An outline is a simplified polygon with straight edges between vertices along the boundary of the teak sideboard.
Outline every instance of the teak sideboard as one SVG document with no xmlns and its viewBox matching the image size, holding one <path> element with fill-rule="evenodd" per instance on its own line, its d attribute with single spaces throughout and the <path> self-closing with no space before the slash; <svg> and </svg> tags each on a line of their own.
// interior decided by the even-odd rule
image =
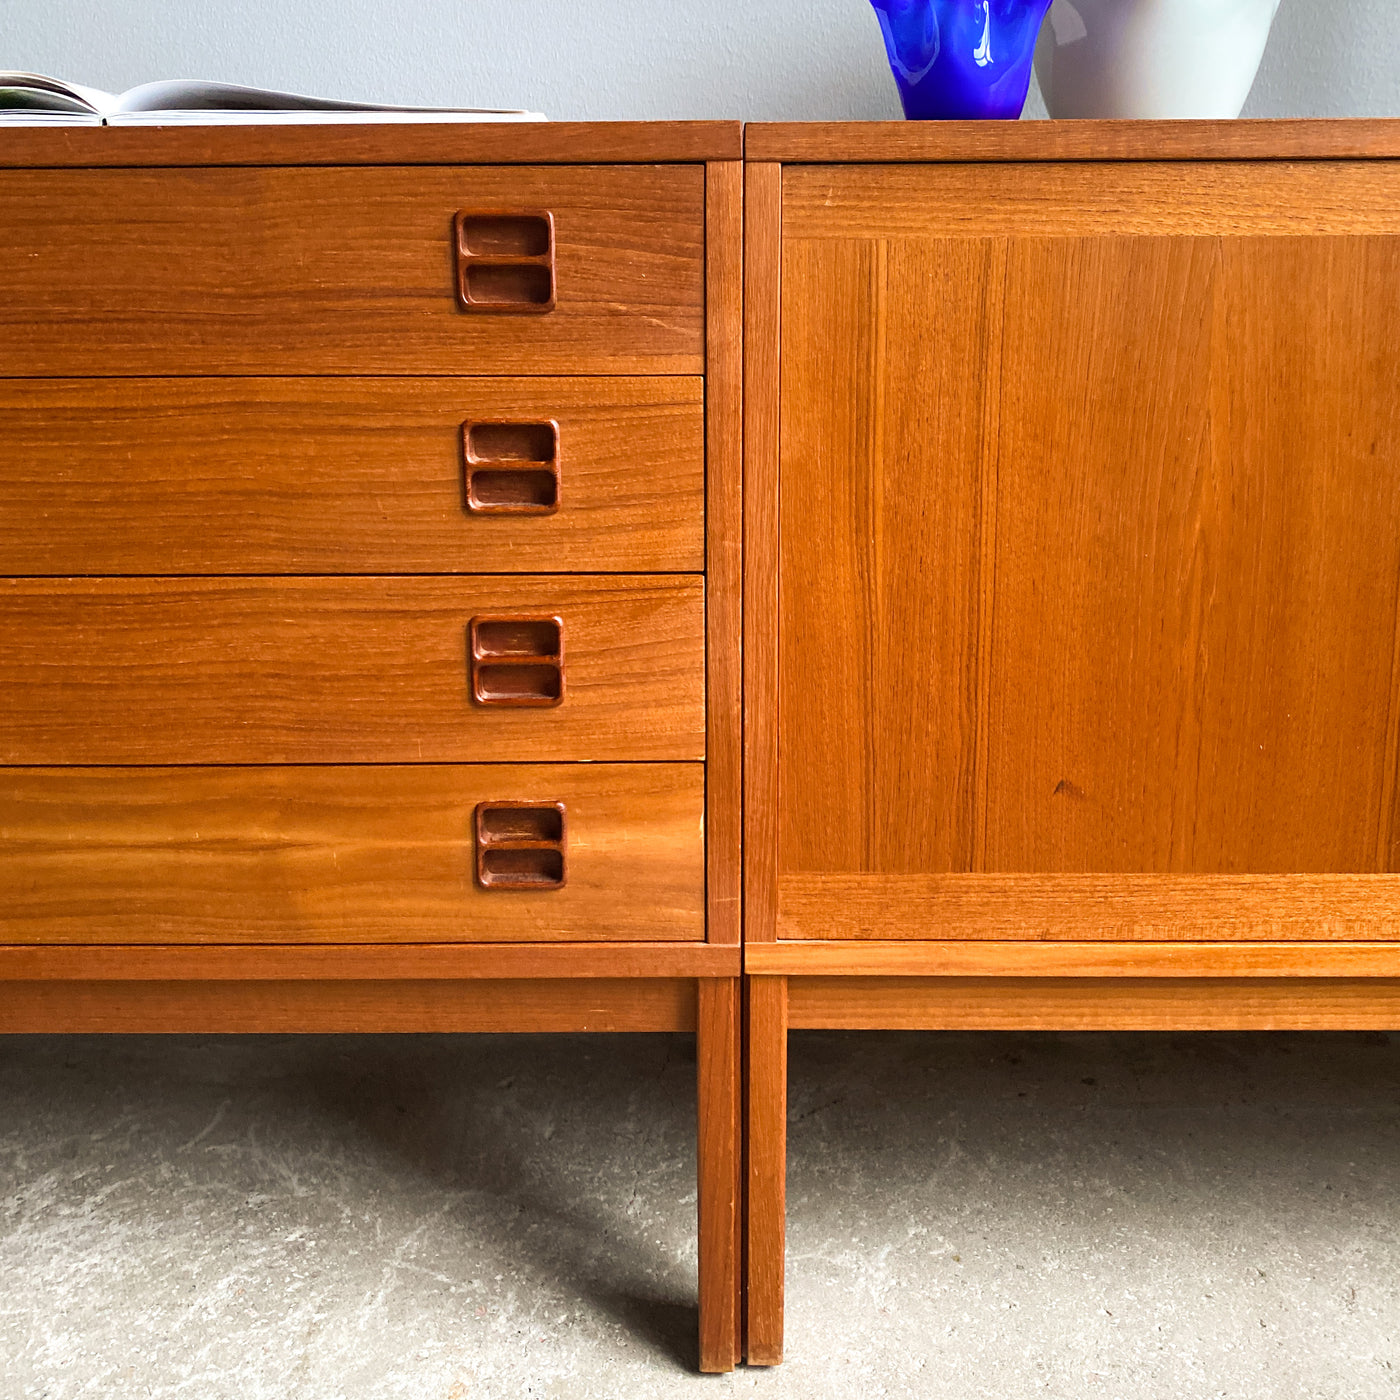
<svg viewBox="0 0 1400 1400">
<path fill-rule="evenodd" d="M 782 1358 L 786 1037 L 789 1027 L 1164 1028 L 1400 1027 L 1400 122 L 753 125 L 715 123 L 7 132 L 0 170 L 0 1031 L 696 1030 L 698 1043 L 700 1362 L 709 1371 Z"/>
<path fill-rule="evenodd" d="M 736 123 L 7 130 L 0 162 L 0 1031 L 696 1031 L 699 1111 L 700 1366 L 728 1370 L 740 1357 L 740 1004 L 741 130 Z"/>
<path fill-rule="evenodd" d="M 1400 1027 L 1400 820 L 1395 812 L 1400 679 L 1400 123 L 1065 123 L 748 126 L 745 136 L 745 964 L 748 977 L 748 1359 L 771 1364 L 782 1355 L 786 1035 L 789 1027 L 1144 1029 Z"/>
</svg>

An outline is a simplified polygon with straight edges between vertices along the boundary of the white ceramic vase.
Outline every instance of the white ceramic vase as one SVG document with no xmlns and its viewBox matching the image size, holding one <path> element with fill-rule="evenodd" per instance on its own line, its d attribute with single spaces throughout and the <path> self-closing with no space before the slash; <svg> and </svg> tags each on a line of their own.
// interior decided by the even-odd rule
<svg viewBox="0 0 1400 1400">
<path fill-rule="evenodd" d="M 1237 118 L 1252 86 L 1280 0 L 1054 0 L 1037 47 L 1034 65 L 1049 115 L 1058 118 Z"/>
</svg>

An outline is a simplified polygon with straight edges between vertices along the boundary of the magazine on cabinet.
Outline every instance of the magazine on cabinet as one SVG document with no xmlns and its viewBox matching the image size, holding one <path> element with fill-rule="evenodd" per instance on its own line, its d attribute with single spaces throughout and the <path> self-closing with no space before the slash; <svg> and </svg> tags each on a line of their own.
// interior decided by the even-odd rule
<svg viewBox="0 0 1400 1400">
<path fill-rule="evenodd" d="M 47 126 L 88 125 L 92 126 L 239 125 L 532 121 L 546 120 L 540 113 L 509 109 L 411 107 L 339 101 L 251 87 L 194 80 L 171 80 L 148 83 L 115 94 L 42 75 L 0 70 L 0 125 Z"/>
</svg>

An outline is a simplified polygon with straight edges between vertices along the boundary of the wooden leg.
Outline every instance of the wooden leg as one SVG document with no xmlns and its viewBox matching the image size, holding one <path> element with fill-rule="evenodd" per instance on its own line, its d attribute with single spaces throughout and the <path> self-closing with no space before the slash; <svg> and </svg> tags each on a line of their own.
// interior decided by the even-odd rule
<svg viewBox="0 0 1400 1400">
<path fill-rule="evenodd" d="M 697 1056 L 698 1150 L 699 1358 L 702 1372 L 731 1371 L 740 1359 L 741 1135 L 741 992 L 738 978 L 709 978 L 698 981 Z"/>
<path fill-rule="evenodd" d="M 747 1360 L 754 1365 L 778 1365 L 783 1357 L 787 1068 L 787 982 L 785 977 L 760 976 L 748 978 Z"/>
</svg>

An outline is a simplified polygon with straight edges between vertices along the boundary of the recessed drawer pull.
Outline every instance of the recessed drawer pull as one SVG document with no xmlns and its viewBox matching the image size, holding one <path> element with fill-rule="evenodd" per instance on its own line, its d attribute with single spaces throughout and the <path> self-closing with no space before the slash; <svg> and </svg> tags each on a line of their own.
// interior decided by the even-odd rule
<svg viewBox="0 0 1400 1400">
<path fill-rule="evenodd" d="M 559 508 L 561 474 L 558 425 L 554 420 L 538 422 L 465 422 L 462 429 L 465 470 L 465 500 L 467 509 L 474 514 L 554 514 Z"/>
<path fill-rule="evenodd" d="M 525 314 L 550 312 L 555 306 L 554 226 L 551 212 L 485 211 L 460 211 L 454 216 L 457 298 L 461 310 L 476 313 Z"/>
<path fill-rule="evenodd" d="M 478 704 L 504 707 L 553 706 L 562 703 L 565 681 L 562 620 L 557 617 L 523 616 L 480 616 L 470 620 L 469 642 L 472 697 Z"/>
<path fill-rule="evenodd" d="M 547 803 L 503 801 L 478 804 L 475 811 L 476 878 L 482 889 L 542 890 L 563 888 L 567 878 L 567 834 L 565 805 L 561 802 Z"/>
</svg>

